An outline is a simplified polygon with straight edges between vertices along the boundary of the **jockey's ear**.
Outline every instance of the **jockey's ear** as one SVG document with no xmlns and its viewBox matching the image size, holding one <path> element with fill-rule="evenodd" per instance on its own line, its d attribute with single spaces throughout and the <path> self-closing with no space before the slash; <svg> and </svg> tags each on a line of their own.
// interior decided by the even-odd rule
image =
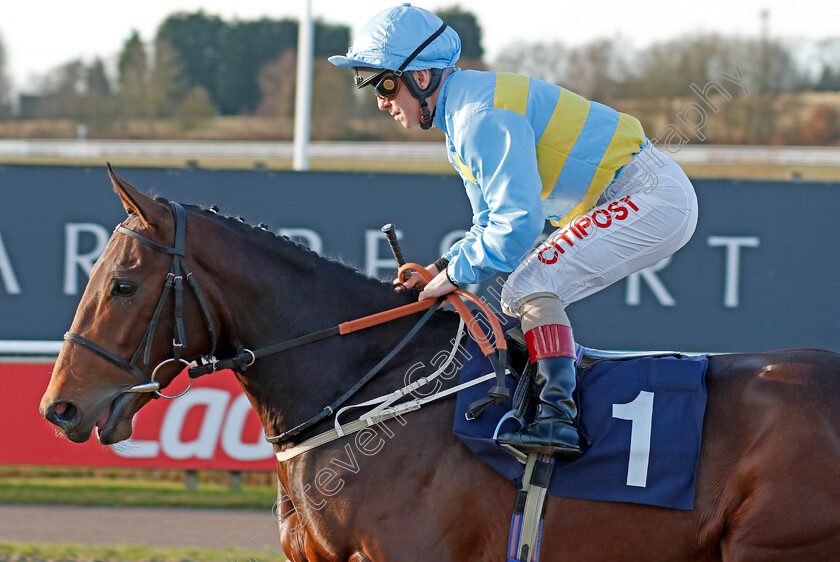
<svg viewBox="0 0 840 562">
<path fill-rule="evenodd" d="M 126 211 L 129 215 L 134 214 L 138 216 L 149 227 L 154 228 L 163 224 L 172 215 L 167 206 L 146 195 L 116 174 L 109 163 L 107 165 L 108 172 L 112 182 L 114 190 L 120 198 Z"/>
<path fill-rule="evenodd" d="M 424 70 L 412 71 L 411 72 L 418 87 L 422 90 L 426 89 L 430 85 L 431 81 L 431 71 L 427 69 L 422 69 Z"/>
</svg>

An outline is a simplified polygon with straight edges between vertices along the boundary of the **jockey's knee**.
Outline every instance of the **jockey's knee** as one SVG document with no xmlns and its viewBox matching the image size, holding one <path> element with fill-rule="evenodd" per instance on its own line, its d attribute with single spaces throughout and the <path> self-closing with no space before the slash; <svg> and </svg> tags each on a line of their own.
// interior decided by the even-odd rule
<svg viewBox="0 0 840 562">
<path fill-rule="evenodd" d="M 547 325 L 555 325 L 570 326 L 570 322 L 565 311 L 565 306 L 559 297 L 551 293 L 538 293 L 526 296 L 520 303 L 518 311 L 518 315 L 520 318 L 523 332 L 527 332 L 540 326 Z"/>
<path fill-rule="evenodd" d="M 502 311 L 506 314 L 519 318 L 521 322 L 523 331 L 527 332 L 529 330 L 544 325 L 555 324 L 570 326 L 570 322 L 565 311 L 565 304 L 558 296 L 550 292 L 533 292 L 526 294 L 518 290 L 510 281 L 503 286 L 501 298 Z"/>
</svg>

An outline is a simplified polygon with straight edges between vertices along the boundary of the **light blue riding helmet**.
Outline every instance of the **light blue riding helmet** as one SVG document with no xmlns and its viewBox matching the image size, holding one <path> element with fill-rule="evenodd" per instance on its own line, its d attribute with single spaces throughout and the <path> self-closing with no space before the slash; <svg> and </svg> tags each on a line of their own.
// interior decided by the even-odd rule
<svg viewBox="0 0 840 562">
<path fill-rule="evenodd" d="M 461 54 L 461 42 L 457 32 L 447 25 L 436 15 L 424 9 L 406 3 L 380 12 L 364 25 L 345 56 L 336 55 L 329 58 L 330 62 L 338 67 L 354 69 L 356 75 L 355 84 L 360 88 L 373 83 L 379 91 L 379 85 L 376 81 L 382 82 L 386 74 L 399 76 L 413 96 L 419 100 L 421 108 L 421 128 L 428 129 L 432 124 L 432 117 L 428 112 L 426 97 L 436 90 L 440 83 L 442 69 L 454 67 Z M 432 69 L 432 80 L 427 88 L 420 89 L 408 71 Z M 392 80 L 386 84 L 397 84 Z"/>
<path fill-rule="evenodd" d="M 368 67 L 397 70 L 417 48 L 443 25 L 443 21 L 436 15 L 424 9 L 406 3 L 380 12 L 365 24 L 345 56 L 336 55 L 329 58 L 330 63 L 343 68 Z M 416 70 L 453 67 L 459 58 L 461 51 L 461 42 L 457 33 L 451 28 L 447 28 L 402 70 Z"/>
</svg>

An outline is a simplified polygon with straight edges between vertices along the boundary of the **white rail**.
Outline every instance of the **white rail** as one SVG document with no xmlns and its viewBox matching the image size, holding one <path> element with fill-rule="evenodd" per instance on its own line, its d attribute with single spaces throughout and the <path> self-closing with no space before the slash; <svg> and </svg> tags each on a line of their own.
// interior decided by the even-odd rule
<svg viewBox="0 0 840 562">
<path fill-rule="evenodd" d="M 40 358 L 52 360 L 57 356 L 64 341 L 11 340 L 0 340 L 0 362 L 12 360 L 15 358 L 26 358 L 28 362 L 31 358 Z"/>
<path fill-rule="evenodd" d="M 280 141 L 158 141 L 124 140 L 0 139 L 0 157 L 107 158 L 125 157 L 129 158 L 226 159 L 293 159 L 293 143 Z M 840 166 L 840 147 L 755 146 L 701 145 L 683 145 L 669 155 L 679 163 L 702 164 L 706 163 L 823 166 Z M 311 142 L 308 155 L 313 159 L 345 159 L 349 160 L 368 159 L 425 161 L 446 161 L 445 145 L 440 142 Z"/>
<path fill-rule="evenodd" d="M 293 143 L 280 141 L 149 141 L 123 140 L 68 140 L 46 139 L 0 139 L 0 157 L 106 158 L 113 157 L 195 159 L 204 158 L 227 159 L 293 159 Z M 446 160 L 445 146 L 441 143 L 418 143 L 330 142 L 312 142 L 309 148 L 310 157 L 317 159 L 350 159 L 371 158 L 391 160 L 399 159 L 427 161 Z"/>
</svg>

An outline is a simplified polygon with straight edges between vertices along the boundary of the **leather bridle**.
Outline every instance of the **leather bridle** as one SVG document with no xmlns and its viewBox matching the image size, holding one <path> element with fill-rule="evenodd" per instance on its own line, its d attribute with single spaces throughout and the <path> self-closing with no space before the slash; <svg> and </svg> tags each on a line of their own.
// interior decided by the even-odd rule
<svg viewBox="0 0 840 562">
<path fill-rule="evenodd" d="M 175 231 L 175 243 L 173 247 L 164 246 L 121 225 L 116 226 L 115 231 L 133 238 L 155 251 L 172 255 L 172 263 L 164 284 L 164 288 L 148 327 L 136 350 L 130 360 L 126 360 L 79 335 L 69 331 L 64 334 L 64 339 L 77 344 L 137 378 L 141 383 L 130 388 L 124 392 L 138 393 L 153 392 L 157 396 L 168 398 L 175 398 L 186 393 L 192 385 L 192 378 L 187 389 L 176 395 L 167 395 L 160 392 L 160 382 L 155 380 L 159 369 L 168 363 L 180 363 L 186 366 L 191 366 L 181 355 L 186 343 L 183 315 L 183 285 L 185 279 L 196 298 L 212 342 L 210 352 L 202 356 L 207 362 L 213 357 L 217 343 L 217 334 L 209 310 L 196 282 L 185 262 L 186 210 L 177 202 L 169 202 L 174 217 Z M 172 357 L 161 362 L 153 370 L 150 378 L 137 366 L 142 353 L 144 365 L 149 365 L 151 348 L 155 331 L 161 314 L 170 292 L 174 293 L 174 331 Z"/>
</svg>

